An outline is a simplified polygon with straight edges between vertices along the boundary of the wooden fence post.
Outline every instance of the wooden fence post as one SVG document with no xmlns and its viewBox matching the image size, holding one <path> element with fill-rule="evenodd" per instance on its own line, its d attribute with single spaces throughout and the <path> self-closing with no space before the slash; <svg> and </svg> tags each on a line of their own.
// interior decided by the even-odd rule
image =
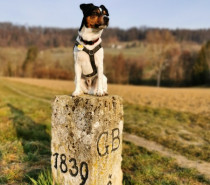
<svg viewBox="0 0 210 185">
<path fill-rule="evenodd" d="M 52 172 L 55 182 L 62 185 L 122 185 L 122 175 L 121 164 L 123 122 L 123 108 L 122 99 L 118 96 L 109 96 L 101 97 L 85 95 L 77 97 L 73 97 L 65 95 L 56 96 L 53 106 L 52 121 L 52 131 L 51 152 L 52 150 L 51 162 Z"/>
</svg>

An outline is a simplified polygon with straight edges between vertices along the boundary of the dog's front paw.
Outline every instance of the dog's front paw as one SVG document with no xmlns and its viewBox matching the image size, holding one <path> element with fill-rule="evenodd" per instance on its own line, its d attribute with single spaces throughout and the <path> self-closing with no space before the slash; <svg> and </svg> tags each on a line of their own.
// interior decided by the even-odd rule
<svg viewBox="0 0 210 185">
<path fill-rule="evenodd" d="M 77 90 L 75 90 L 72 94 L 72 96 L 78 96 L 82 94 L 82 92 Z"/>
<path fill-rule="evenodd" d="M 98 90 L 96 93 L 97 96 L 104 96 L 104 94 L 103 90 Z"/>
</svg>

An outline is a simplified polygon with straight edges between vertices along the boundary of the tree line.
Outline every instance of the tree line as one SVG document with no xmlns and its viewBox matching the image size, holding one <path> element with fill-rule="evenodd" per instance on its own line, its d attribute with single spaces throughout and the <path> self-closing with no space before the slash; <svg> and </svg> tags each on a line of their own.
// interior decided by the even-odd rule
<svg viewBox="0 0 210 185">
<path fill-rule="evenodd" d="M 160 86 L 171 86 L 176 87 L 204 85 L 210 85 L 210 41 L 201 47 L 200 51 L 196 52 L 186 49 L 182 50 L 179 46 L 164 43 L 150 43 L 150 49 L 153 54 L 151 57 L 151 64 L 147 63 L 147 59 L 142 57 L 134 58 L 128 58 L 122 53 L 115 55 L 105 54 L 104 69 L 106 75 L 109 83 L 123 84 L 127 84 Z M 57 79 L 74 80 L 74 73 L 73 60 L 68 68 L 61 65 L 61 63 L 57 61 L 53 64 L 49 65 L 50 61 L 46 61 L 37 57 L 39 52 L 37 47 L 33 46 L 33 47 L 28 48 L 25 59 L 22 64 L 13 69 L 10 62 L 6 68 L 3 75 L 8 76 L 30 77 L 35 78 L 44 78 Z M 149 72 L 150 74 L 149 78 L 145 78 L 145 74 Z M 149 68 L 153 70 L 148 71 Z"/>
<path fill-rule="evenodd" d="M 109 80 L 109 83 L 132 84 L 140 84 L 162 86 L 183 86 L 206 85 L 210 85 L 210 30 L 175 30 L 163 29 L 133 28 L 127 30 L 123 30 L 118 28 L 110 28 L 103 33 L 103 43 L 108 44 L 117 42 L 121 43 L 126 42 L 126 46 L 136 47 L 136 41 L 141 41 L 144 52 L 143 56 L 133 57 L 128 57 L 125 53 L 113 54 L 109 54 L 105 53 L 104 65 L 105 73 Z M 8 57 L 1 52 L 0 59 L 1 66 L 0 73 L 6 76 L 12 76 L 59 79 L 64 79 L 73 80 L 74 76 L 73 57 L 67 57 L 66 61 L 62 58 L 64 48 L 57 48 L 56 52 L 60 57 L 53 62 L 54 58 L 51 54 L 47 57 L 43 58 L 43 53 L 57 47 L 66 47 L 73 46 L 77 33 L 78 29 L 64 29 L 50 28 L 32 27 L 18 26 L 7 23 L 0 23 L 0 47 L 22 47 L 27 48 L 25 59 L 16 63 L 13 59 L 8 59 Z M 190 46 L 193 41 L 199 43 L 200 50 L 195 50 L 189 47 L 182 47 L 187 42 Z M 137 48 L 140 50 L 139 45 Z"/>
<path fill-rule="evenodd" d="M 12 47 L 21 47 L 19 46 L 28 47 L 34 45 L 40 48 L 59 47 L 63 46 L 64 47 L 69 47 L 73 46 L 76 37 L 78 33 L 78 29 L 68 29 L 52 28 L 34 27 L 30 27 L 18 25 L 14 25 L 11 23 L 0 23 L 0 46 L 3 47 L 11 46 Z M 200 29 L 196 30 L 180 29 L 174 29 L 176 30 L 153 28 L 142 27 L 138 28 L 134 27 L 126 30 L 118 28 L 108 28 L 103 34 L 103 40 L 105 44 L 110 42 L 140 41 L 144 41 L 146 38 L 148 32 L 153 31 L 165 32 L 166 31 L 170 32 L 174 37 L 176 41 L 190 41 L 199 43 L 203 43 L 206 41 L 210 40 L 210 29 Z"/>
</svg>

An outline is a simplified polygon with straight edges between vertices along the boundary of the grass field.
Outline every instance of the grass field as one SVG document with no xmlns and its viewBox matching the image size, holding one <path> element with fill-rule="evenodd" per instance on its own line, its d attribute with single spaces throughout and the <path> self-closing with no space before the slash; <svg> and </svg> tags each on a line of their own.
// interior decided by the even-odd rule
<svg viewBox="0 0 210 185">
<path fill-rule="evenodd" d="M 0 81 L 0 178 L 0 184 L 31 184 L 29 177 L 37 179 L 44 169 L 50 168 L 50 124 L 51 108 L 49 102 L 44 102 L 39 99 L 34 99 L 31 97 L 36 97 L 51 101 L 55 94 L 70 94 L 73 90 L 73 83 L 64 81 L 41 80 L 21 79 L 6 79 L 1 78 Z M 210 140 L 210 133 L 209 129 L 210 121 L 210 89 L 168 89 L 145 87 L 110 85 L 110 93 L 123 96 L 125 104 L 125 131 L 138 135 L 157 142 L 193 160 L 204 160 L 209 162 L 210 150 L 209 146 Z M 124 184 L 128 185 L 151 184 L 210 184 L 210 181 L 193 169 L 180 168 L 173 159 L 166 158 L 155 152 L 150 152 L 143 148 L 139 147 L 127 142 L 123 143 L 123 162 Z M 25 93 L 18 93 L 15 89 Z"/>
<path fill-rule="evenodd" d="M 210 88 L 161 88 L 141 86 L 142 87 L 127 85 L 114 85 L 110 84 L 108 88 L 109 94 L 117 94 L 123 97 L 126 102 L 133 104 L 138 104 L 144 106 L 148 106 L 154 108 L 165 108 L 183 112 L 188 112 L 192 113 L 205 115 L 210 117 Z M 22 82 L 26 84 L 38 86 L 50 89 L 56 91 L 52 92 L 52 96 L 57 90 L 58 93 L 65 93 L 70 94 L 74 89 L 74 84 L 72 81 L 52 80 L 46 80 L 18 78 L 8 78 L 15 82 Z M 30 94 L 30 86 L 28 91 Z M 26 90 L 28 89 L 23 89 Z"/>
</svg>

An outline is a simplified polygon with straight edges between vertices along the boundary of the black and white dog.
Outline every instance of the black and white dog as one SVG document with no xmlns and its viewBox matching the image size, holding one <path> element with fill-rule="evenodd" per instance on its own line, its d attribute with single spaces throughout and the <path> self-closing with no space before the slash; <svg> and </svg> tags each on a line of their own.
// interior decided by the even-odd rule
<svg viewBox="0 0 210 185">
<path fill-rule="evenodd" d="M 92 4 L 81 4 L 80 7 L 83 12 L 84 17 L 83 18 L 81 26 L 79 30 L 74 49 L 75 73 L 75 80 L 76 88 L 72 95 L 74 96 L 78 96 L 84 93 L 93 95 L 102 96 L 107 94 L 107 79 L 103 72 L 103 65 L 104 51 L 101 45 L 101 41 L 102 43 L 101 37 L 103 30 L 108 27 L 109 21 L 109 15 L 108 11 L 104 5 L 102 5 L 99 7 Z"/>
</svg>

